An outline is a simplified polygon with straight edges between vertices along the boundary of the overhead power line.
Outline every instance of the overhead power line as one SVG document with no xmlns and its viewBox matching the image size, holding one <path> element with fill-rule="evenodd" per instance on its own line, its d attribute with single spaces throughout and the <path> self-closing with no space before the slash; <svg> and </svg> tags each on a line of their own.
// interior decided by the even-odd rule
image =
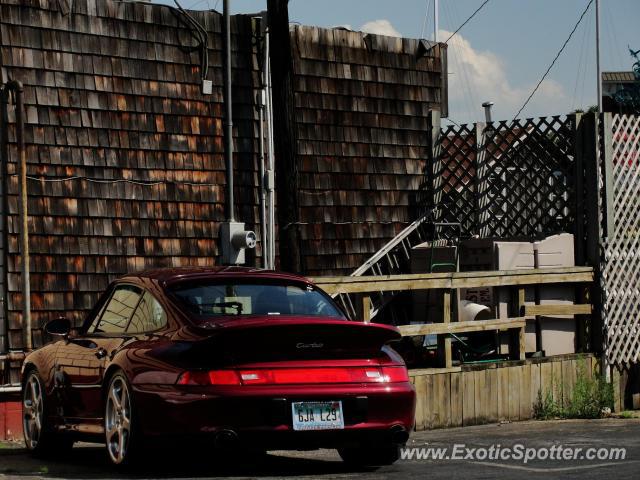
<svg viewBox="0 0 640 480">
<path fill-rule="evenodd" d="M 566 47 L 571 38 L 584 18 L 587 12 L 595 0 L 590 0 L 583 11 L 574 27 L 551 63 L 531 93 L 522 106 L 514 116 L 512 121 L 515 121 L 533 97 L 551 70 Z"/>
<path fill-rule="evenodd" d="M 477 14 L 490 0 L 485 0 L 464 22 L 450 35 L 444 43 L 447 43 Z"/>
<path fill-rule="evenodd" d="M 431 1 L 433 0 L 426 0 L 425 10 L 425 14 L 424 17 L 421 31 L 420 36 L 421 39 L 424 38 L 424 34 L 425 32 L 431 6 Z"/>
</svg>

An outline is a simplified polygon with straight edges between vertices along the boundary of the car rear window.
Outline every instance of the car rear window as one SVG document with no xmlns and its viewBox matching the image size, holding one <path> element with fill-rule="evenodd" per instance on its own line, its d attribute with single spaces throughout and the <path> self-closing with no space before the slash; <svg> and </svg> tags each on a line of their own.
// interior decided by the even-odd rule
<svg viewBox="0 0 640 480">
<path fill-rule="evenodd" d="M 179 284 L 169 289 L 191 313 L 201 317 L 269 315 L 277 316 L 282 315 L 319 316 L 341 318 L 345 317 L 329 296 L 309 285 L 299 284 L 286 284 L 227 282 Z"/>
</svg>

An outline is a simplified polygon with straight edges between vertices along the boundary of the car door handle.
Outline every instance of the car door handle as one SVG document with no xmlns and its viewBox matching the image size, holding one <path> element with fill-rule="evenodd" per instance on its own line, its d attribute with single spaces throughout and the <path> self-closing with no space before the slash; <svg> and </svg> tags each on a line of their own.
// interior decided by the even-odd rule
<svg viewBox="0 0 640 480">
<path fill-rule="evenodd" d="M 95 356 L 99 359 L 102 359 L 106 357 L 107 356 L 107 352 L 105 349 L 101 347 L 95 352 Z"/>
</svg>

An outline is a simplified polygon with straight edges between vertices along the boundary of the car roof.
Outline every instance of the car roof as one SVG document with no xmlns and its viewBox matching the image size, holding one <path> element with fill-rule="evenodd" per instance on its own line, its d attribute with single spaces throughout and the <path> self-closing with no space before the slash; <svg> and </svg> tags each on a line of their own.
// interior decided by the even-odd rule
<svg viewBox="0 0 640 480">
<path fill-rule="evenodd" d="M 278 271 L 261 269 L 250 267 L 226 266 L 220 266 L 216 267 L 175 267 L 152 269 L 126 275 L 120 279 L 122 281 L 148 279 L 161 283 L 167 284 L 191 280 L 234 278 L 274 279 L 310 283 L 310 281 L 304 277 L 297 275 Z"/>
</svg>

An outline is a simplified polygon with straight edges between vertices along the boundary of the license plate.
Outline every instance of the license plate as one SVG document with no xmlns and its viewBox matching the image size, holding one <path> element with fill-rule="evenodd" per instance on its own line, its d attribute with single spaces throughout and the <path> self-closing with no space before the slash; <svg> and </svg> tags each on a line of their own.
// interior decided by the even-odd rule
<svg viewBox="0 0 640 480">
<path fill-rule="evenodd" d="M 298 431 L 305 430 L 317 430 L 344 429 L 344 422 L 341 401 L 329 401 L 325 402 L 292 402 L 293 429 Z"/>
</svg>

